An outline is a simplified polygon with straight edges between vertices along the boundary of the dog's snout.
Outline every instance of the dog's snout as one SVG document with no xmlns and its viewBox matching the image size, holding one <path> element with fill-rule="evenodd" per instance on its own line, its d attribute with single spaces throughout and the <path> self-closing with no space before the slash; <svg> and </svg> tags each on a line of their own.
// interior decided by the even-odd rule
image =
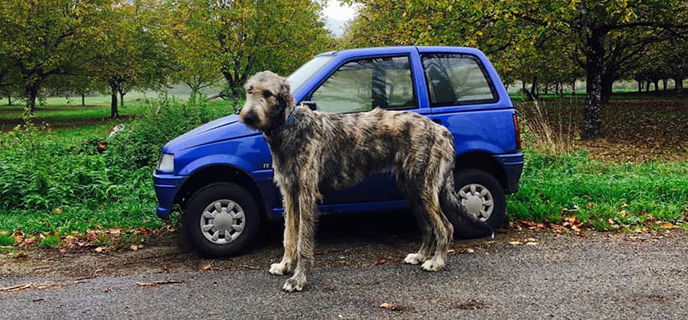
<svg viewBox="0 0 688 320">
<path fill-rule="evenodd" d="M 241 117 L 242 122 L 246 124 L 247 125 L 252 126 L 256 124 L 257 120 L 257 116 L 255 112 L 252 112 L 250 111 Z"/>
</svg>

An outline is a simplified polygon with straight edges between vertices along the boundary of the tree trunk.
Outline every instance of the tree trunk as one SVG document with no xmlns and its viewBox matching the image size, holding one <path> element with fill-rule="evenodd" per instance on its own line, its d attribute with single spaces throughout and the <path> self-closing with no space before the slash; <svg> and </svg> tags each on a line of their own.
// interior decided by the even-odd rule
<svg viewBox="0 0 688 320">
<path fill-rule="evenodd" d="M 683 90 L 683 79 L 679 77 L 675 77 L 677 78 L 674 78 L 675 84 L 676 93 L 679 95 L 681 95 Z"/>
<path fill-rule="evenodd" d="M 124 105 L 124 99 L 125 93 L 124 95 L 123 91 L 119 91 L 120 99 L 120 107 L 123 107 Z"/>
<path fill-rule="evenodd" d="M 8 101 L 8 105 L 11 106 L 12 106 L 12 102 L 11 95 L 8 95 L 7 97 Z"/>
<path fill-rule="evenodd" d="M 667 84 L 668 80 L 669 79 L 665 78 L 663 80 L 662 78 L 663 85 L 662 89 L 664 92 L 667 88 Z"/>
<path fill-rule="evenodd" d="M 84 106 L 85 106 L 85 94 L 82 93 L 81 96 L 81 105 Z"/>
<path fill-rule="evenodd" d="M 642 81 L 638 80 L 636 80 L 638 84 L 638 92 L 641 93 L 642 91 Z"/>
<path fill-rule="evenodd" d="M 116 90 L 116 85 L 111 85 L 112 92 L 111 95 L 111 118 L 116 118 L 118 115 L 118 100 L 117 102 L 118 95 L 117 88 Z"/>
<path fill-rule="evenodd" d="M 602 79 L 601 86 L 601 98 L 600 100 L 602 104 L 606 104 L 609 102 L 611 94 L 612 94 L 614 80 L 612 79 Z"/>
<path fill-rule="evenodd" d="M 649 92 L 651 88 L 651 83 L 653 83 L 649 80 L 647 81 L 646 82 L 646 92 Z"/>
<path fill-rule="evenodd" d="M 602 94 L 602 82 L 604 50 L 603 41 L 604 33 L 595 32 L 585 40 L 587 46 L 586 53 L 586 98 L 584 110 L 584 121 L 582 135 L 582 139 L 591 139 L 599 137 L 601 129 L 600 108 L 600 102 Z"/>
<path fill-rule="evenodd" d="M 528 100 L 531 101 L 537 100 L 538 97 L 537 92 L 538 88 L 537 81 L 537 77 L 533 77 L 533 82 L 532 80 L 530 91 L 528 94 Z"/>
<path fill-rule="evenodd" d="M 653 82 L 654 83 L 655 95 L 657 95 L 659 91 L 659 79 L 654 79 Z"/>
<path fill-rule="evenodd" d="M 25 112 L 32 114 L 34 113 L 36 105 L 36 100 L 40 86 L 39 84 L 33 84 L 31 85 L 25 89 L 26 98 L 27 98 L 26 104 L 26 108 Z"/>
<path fill-rule="evenodd" d="M 574 96 L 576 95 L 576 80 L 574 80 L 571 82 L 571 86 L 572 90 L 571 94 Z"/>
</svg>

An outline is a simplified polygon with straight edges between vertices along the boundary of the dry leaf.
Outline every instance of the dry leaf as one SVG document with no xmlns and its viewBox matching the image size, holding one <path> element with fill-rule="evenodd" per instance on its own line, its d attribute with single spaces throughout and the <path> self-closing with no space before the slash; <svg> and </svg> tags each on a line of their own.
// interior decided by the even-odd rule
<svg viewBox="0 0 688 320">
<path fill-rule="evenodd" d="M 131 250 L 133 251 L 137 251 L 139 248 L 139 246 L 135 244 L 132 244 L 130 247 Z"/>
<path fill-rule="evenodd" d="M 519 241 L 511 241 L 507 243 L 511 244 L 509 245 L 515 245 L 513 246 L 520 245 L 523 243 Z"/>
<path fill-rule="evenodd" d="M 393 303 L 384 302 L 378 307 L 393 311 L 399 311 L 406 310 L 407 308 L 403 306 L 392 304 Z"/>
<path fill-rule="evenodd" d="M 199 268 L 200 271 L 204 271 L 211 270 L 212 268 L 212 264 L 206 264 L 208 265 L 204 265 Z"/>
<path fill-rule="evenodd" d="M 468 248 L 464 251 L 466 251 L 466 253 L 473 253 L 476 251 L 472 248 Z"/>
</svg>

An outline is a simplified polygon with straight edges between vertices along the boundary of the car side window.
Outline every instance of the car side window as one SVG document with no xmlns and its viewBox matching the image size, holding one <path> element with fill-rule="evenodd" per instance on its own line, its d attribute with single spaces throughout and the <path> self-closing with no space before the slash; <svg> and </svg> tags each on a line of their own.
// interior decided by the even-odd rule
<svg viewBox="0 0 688 320">
<path fill-rule="evenodd" d="M 484 68 L 478 59 L 472 55 L 460 54 L 427 54 L 422 56 L 422 61 L 428 90 L 432 107 L 459 105 L 469 104 L 492 103 L 498 100 L 493 86 Z"/>
<path fill-rule="evenodd" d="M 368 111 L 378 107 L 388 109 L 399 109 L 416 108 L 415 94 L 410 67 L 409 56 L 399 56 L 397 57 L 381 57 L 356 60 L 345 63 L 336 71 L 311 95 L 311 99 L 316 103 L 318 110 L 336 113 L 344 113 Z"/>
</svg>

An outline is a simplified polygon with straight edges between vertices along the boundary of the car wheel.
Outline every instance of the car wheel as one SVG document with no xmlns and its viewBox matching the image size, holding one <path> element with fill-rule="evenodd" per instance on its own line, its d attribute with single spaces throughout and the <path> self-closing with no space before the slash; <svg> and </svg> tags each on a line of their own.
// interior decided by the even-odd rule
<svg viewBox="0 0 688 320">
<path fill-rule="evenodd" d="M 488 224 L 493 228 L 499 227 L 504 222 L 506 211 L 506 203 L 504 189 L 496 179 L 490 174 L 482 170 L 470 168 L 461 170 L 456 173 L 454 183 L 457 194 L 461 203 L 469 214 Z M 450 221 L 454 224 L 455 236 L 459 238 L 469 238 L 476 234 L 478 230 L 474 230 L 474 227 L 469 224 L 458 221 Z"/>
<path fill-rule="evenodd" d="M 213 183 L 199 190 L 192 195 L 185 206 L 182 220 L 184 233 L 191 246 L 198 254 L 208 257 L 225 257 L 235 255 L 245 249 L 252 244 L 259 231 L 261 223 L 261 217 L 256 202 L 247 190 L 233 183 Z"/>
</svg>

